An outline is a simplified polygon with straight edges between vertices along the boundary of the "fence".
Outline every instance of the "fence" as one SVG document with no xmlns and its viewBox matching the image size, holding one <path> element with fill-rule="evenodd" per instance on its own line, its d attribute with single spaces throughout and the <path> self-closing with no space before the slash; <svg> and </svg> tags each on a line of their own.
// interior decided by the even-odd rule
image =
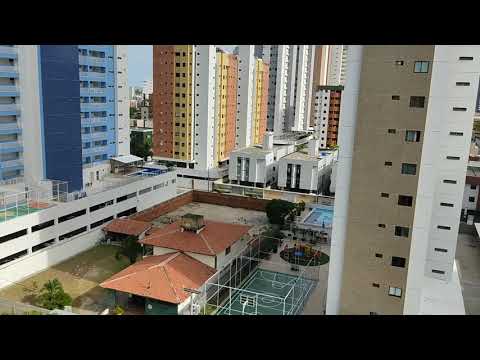
<svg viewBox="0 0 480 360">
<path fill-rule="evenodd" d="M 39 307 L 22 303 L 10 301 L 4 299 L 0 299 L 0 315 L 48 315 L 50 311 Z"/>
</svg>

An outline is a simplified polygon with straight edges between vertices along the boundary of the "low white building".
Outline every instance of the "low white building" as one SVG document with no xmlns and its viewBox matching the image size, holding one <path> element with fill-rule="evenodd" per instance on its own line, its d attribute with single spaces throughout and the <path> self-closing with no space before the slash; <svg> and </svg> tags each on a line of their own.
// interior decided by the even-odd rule
<svg viewBox="0 0 480 360">
<path fill-rule="evenodd" d="M 295 144 L 274 145 L 274 140 L 273 133 L 266 133 L 264 139 L 263 145 L 248 147 L 236 150 L 230 153 L 229 170 L 228 176 L 231 183 L 249 186 L 262 187 L 267 187 L 277 182 L 278 177 L 278 159 L 279 159 L 295 151 Z"/>
<path fill-rule="evenodd" d="M 278 163 L 278 187 L 282 190 L 320 194 L 327 188 L 331 172 L 331 166 L 337 155 L 337 151 L 319 151 L 319 140 L 313 139 L 308 142 L 308 151 L 302 150 L 291 153 L 281 158 Z"/>
<path fill-rule="evenodd" d="M 93 246 L 103 238 L 102 228 L 113 219 L 144 210 L 176 196 L 176 171 L 165 171 L 154 173 L 141 171 L 129 175 L 107 174 L 101 183 L 81 194 L 68 194 L 55 185 L 55 182 L 45 181 L 40 184 L 28 184 L 19 179 L 6 184 L 0 184 L 0 288 L 8 286 L 22 279 L 56 264 Z"/>
<path fill-rule="evenodd" d="M 465 219 L 467 215 L 475 215 L 480 209 L 479 197 L 480 189 L 480 161 L 469 161 L 467 169 L 466 177 L 463 196 L 462 207 L 462 211 L 463 219 Z"/>
</svg>

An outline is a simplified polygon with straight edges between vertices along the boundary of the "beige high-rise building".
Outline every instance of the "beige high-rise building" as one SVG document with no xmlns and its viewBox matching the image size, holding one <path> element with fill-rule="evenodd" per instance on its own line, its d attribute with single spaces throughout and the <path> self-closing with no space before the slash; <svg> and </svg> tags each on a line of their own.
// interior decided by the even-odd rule
<svg viewBox="0 0 480 360">
<path fill-rule="evenodd" d="M 339 154 L 326 313 L 331 314 L 464 314 L 463 300 L 455 263 L 455 253 L 476 96 L 480 72 L 480 46 L 349 46 L 345 89 L 342 95 L 339 138 Z"/>
</svg>

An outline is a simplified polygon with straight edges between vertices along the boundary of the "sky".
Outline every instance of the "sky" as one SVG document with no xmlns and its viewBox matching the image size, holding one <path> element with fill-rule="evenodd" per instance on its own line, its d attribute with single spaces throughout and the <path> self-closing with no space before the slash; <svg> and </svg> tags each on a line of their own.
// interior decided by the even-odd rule
<svg viewBox="0 0 480 360">
<path fill-rule="evenodd" d="M 153 45 L 128 45 L 128 76 L 129 86 L 142 86 L 144 80 L 152 80 L 153 76 Z M 233 50 L 236 45 L 219 45 L 217 46 L 229 52 L 233 51 Z"/>
</svg>

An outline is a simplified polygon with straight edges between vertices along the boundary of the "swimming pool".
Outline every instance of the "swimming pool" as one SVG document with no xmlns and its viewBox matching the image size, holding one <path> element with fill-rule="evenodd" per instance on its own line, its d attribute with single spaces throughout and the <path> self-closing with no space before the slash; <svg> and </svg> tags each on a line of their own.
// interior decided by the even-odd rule
<svg viewBox="0 0 480 360">
<path fill-rule="evenodd" d="M 168 171 L 167 169 L 149 168 L 142 168 L 142 170 L 128 175 L 129 176 L 154 176 L 159 175 Z"/>
<path fill-rule="evenodd" d="M 316 207 L 312 209 L 312 210 L 303 222 L 307 224 L 320 226 L 330 228 L 333 220 L 333 209 L 326 207 Z"/>
</svg>

